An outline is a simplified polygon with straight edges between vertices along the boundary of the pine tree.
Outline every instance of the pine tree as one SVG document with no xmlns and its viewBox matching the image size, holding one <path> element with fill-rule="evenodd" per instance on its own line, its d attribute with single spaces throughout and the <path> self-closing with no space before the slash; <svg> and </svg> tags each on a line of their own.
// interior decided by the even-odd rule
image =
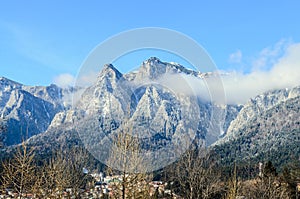
<svg viewBox="0 0 300 199">
<path fill-rule="evenodd" d="M 277 176 L 277 172 L 275 167 L 273 165 L 271 161 L 268 161 L 265 165 L 263 171 L 263 175 L 266 177 L 273 177 Z"/>
<path fill-rule="evenodd" d="M 7 127 L 4 120 L 2 119 L 0 119 L 0 149 L 4 147 L 4 133 L 7 131 Z"/>
</svg>

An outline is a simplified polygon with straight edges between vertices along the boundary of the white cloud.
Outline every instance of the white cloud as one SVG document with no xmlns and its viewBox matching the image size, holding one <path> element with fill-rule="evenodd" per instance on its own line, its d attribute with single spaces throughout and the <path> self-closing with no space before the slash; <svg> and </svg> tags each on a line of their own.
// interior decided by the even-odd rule
<svg viewBox="0 0 300 199">
<path fill-rule="evenodd" d="M 242 59 L 242 54 L 241 50 L 237 50 L 237 51 L 231 54 L 230 54 L 229 58 L 229 62 L 232 63 L 241 63 Z"/>
<path fill-rule="evenodd" d="M 251 98 L 257 95 L 270 90 L 276 89 L 291 88 L 296 86 L 300 86 L 300 43 L 288 44 L 282 42 L 275 45 L 275 48 L 267 48 L 261 51 L 259 59 L 262 59 L 263 56 L 265 60 L 263 68 L 252 65 L 253 70 L 249 73 L 238 72 L 234 71 L 221 76 L 222 84 L 221 86 L 218 82 L 219 78 L 214 76 L 204 80 L 188 75 L 166 75 L 161 78 L 158 83 L 160 83 L 177 93 L 194 94 L 205 100 L 211 100 L 212 94 L 214 94 L 213 99 L 223 98 L 222 94 L 226 94 L 226 104 L 243 104 Z M 219 93 L 215 93 L 219 88 Z M 258 63 L 257 61 L 252 63 Z M 220 91 L 220 89 L 225 89 Z"/>
<path fill-rule="evenodd" d="M 253 71 L 260 70 L 267 70 L 271 67 L 277 62 L 279 58 L 283 56 L 287 49 L 291 44 L 291 41 L 289 40 L 282 39 L 273 46 L 265 48 L 264 48 L 254 60 L 252 63 L 252 69 Z"/>
<path fill-rule="evenodd" d="M 290 44 L 287 47 L 285 43 L 281 44 L 285 46 L 281 46 L 278 43 L 273 50 L 268 49 L 264 49 L 261 53 L 262 57 L 261 57 L 254 63 L 252 72 L 247 74 L 241 73 L 236 72 L 222 78 L 225 90 L 228 103 L 244 103 L 250 98 L 269 90 L 287 88 L 295 87 L 300 85 L 300 43 Z M 263 67 L 256 67 L 258 62 L 263 63 Z"/>
<path fill-rule="evenodd" d="M 152 83 L 156 83 L 168 88 L 176 95 L 184 94 L 189 95 L 196 95 L 205 100 L 215 100 L 222 99 L 218 102 L 223 102 L 224 92 L 225 94 L 227 104 L 243 104 L 251 98 L 266 91 L 275 89 L 290 88 L 300 85 L 300 43 L 293 43 L 279 42 L 273 47 L 265 48 L 260 52 L 258 58 L 248 65 L 253 70 L 249 73 L 238 72 L 236 71 L 227 73 L 220 79 L 216 76 L 203 80 L 190 75 L 178 74 L 177 75 L 167 74 L 155 82 L 148 81 L 144 79 L 143 84 Z M 70 74 L 63 74 L 56 77 L 54 82 L 61 86 L 73 85 L 76 80 L 76 85 L 85 86 L 89 85 L 95 81 L 98 73 L 94 72 L 90 72 L 80 76 L 77 80 Z M 264 63 L 259 68 L 257 62 Z"/>
<path fill-rule="evenodd" d="M 71 86 L 73 86 L 75 82 L 75 77 L 73 75 L 66 73 L 62 74 L 61 74 L 55 77 L 54 78 L 53 82 L 57 85 L 63 88 Z"/>
<path fill-rule="evenodd" d="M 167 73 L 154 82 L 152 80 L 145 84 L 158 84 L 162 86 L 170 91 L 175 95 L 180 98 L 187 96 L 193 96 L 198 97 L 204 101 L 213 101 L 222 104 L 226 103 L 224 93 L 223 87 L 221 79 L 214 76 L 204 79 L 182 73 L 177 73 L 173 74 Z"/>
<path fill-rule="evenodd" d="M 88 72 L 90 73 L 81 74 L 77 77 L 74 77 L 72 74 L 66 73 L 58 75 L 57 76 L 53 78 L 53 83 L 63 88 L 71 86 L 81 87 L 82 88 L 86 88 L 89 86 L 90 86 L 95 83 L 98 75 L 98 72 Z"/>
<path fill-rule="evenodd" d="M 88 71 L 90 72 L 80 73 L 76 80 L 76 86 L 85 87 L 86 87 L 90 86 L 96 82 L 97 78 L 98 74 L 99 76 L 99 70 L 98 72 L 94 71 Z"/>
</svg>

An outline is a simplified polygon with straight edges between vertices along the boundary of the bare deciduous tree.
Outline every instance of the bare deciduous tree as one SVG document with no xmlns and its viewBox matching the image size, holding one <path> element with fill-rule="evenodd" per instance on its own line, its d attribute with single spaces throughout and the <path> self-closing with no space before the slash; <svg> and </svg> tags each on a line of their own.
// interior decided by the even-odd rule
<svg viewBox="0 0 300 199">
<path fill-rule="evenodd" d="M 263 171 L 263 175 L 257 179 L 255 185 L 256 185 L 254 191 L 253 189 L 253 193 L 254 197 L 258 197 L 264 199 L 270 199 L 268 198 L 277 199 L 288 199 L 288 198 L 285 186 L 284 187 L 277 175 L 276 169 L 269 160 L 265 165 Z"/>
<path fill-rule="evenodd" d="M 83 188 L 86 178 L 86 174 L 83 173 L 83 168 L 86 167 L 88 157 L 87 152 L 80 148 L 73 148 L 67 152 L 60 151 L 55 154 L 49 161 L 45 162 L 39 173 L 39 177 L 35 184 L 35 193 L 41 198 L 63 198 L 63 194 L 66 189 L 71 189 L 71 194 L 77 198 L 80 198 L 80 188 Z"/>
<path fill-rule="evenodd" d="M 70 183 L 70 177 L 66 162 L 66 161 L 61 153 L 57 153 L 57 154 L 44 164 L 39 173 L 40 174 L 38 179 L 35 184 L 35 191 L 39 197 L 44 198 L 52 198 L 50 197 L 62 198 L 63 194 L 63 193 Z"/>
<path fill-rule="evenodd" d="M 219 192 L 221 188 L 219 182 L 220 184 L 220 175 L 219 171 L 215 170 L 214 167 L 216 162 L 213 159 L 211 154 L 207 150 L 203 149 L 195 150 L 197 149 L 188 149 L 178 162 L 175 167 L 175 173 L 174 179 L 179 185 L 179 190 L 185 197 L 190 199 L 205 198 L 205 199 L 209 198 L 213 198 Z"/>
<path fill-rule="evenodd" d="M 260 175 L 256 178 L 249 180 L 241 182 L 239 189 L 240 191 L 240 195 L 242 195 L 248 198 L 252 198 L 271 199 L 269 198 L 276 199 L 287 199 L 291 198 L 288 189 L 288 185 L 287 183 L 282 181 L 277 174 L 275 167 L 274 167 L 270 161 L 268 162 L 267 162 L 262 170 Z"/>
<path fill-rule="evenodd" d="M 3 172 L 2 179 L 4 187 L 9 188 L 10 188 L 15 192 L 17 193 L 19 198 L 23 197 L 23 196 L 32 191 L 32 186 L 36 180 L 35 175 L 36 167 L 34 163 L 34 158 L 35 154 L 33 149 L 29 149 L 25 142 L 22 142 L 22 143 L 17 149 L 16 153 L 13 158 L 14 159 L 9 160 L 4 163 L 3 164 Z"/>
<path fill-rule="evenodd" d="M 113 198 L 123 198 L 121 199 L 130 198 L 149 198 L 149 183 L 148 185 L 149 176 L 143 168 L 146 168 L 144 164 L 143 159 L 140 154 L 140 147 L 138 138 L 136 138 L 131 134 L 132 128 L 125 127 L 114 136 L 113 141 L 111 152 L 108 161 L 108 165 L 110 166 L 107 171 L 108 175 L 112 176 L 117 175 L 119 176 L 117 180 L 111 183 L 112 189 L 112 194 Z"/>
<path fill-rule="evenodd" d="M 237 174 L 237 166 L 235 162 L 234 164 L 234 168 L 232 176 L 228 181 L 228 183 L 227 187 L 228 191 L 226 195 L 226 199 L 236 199 L 239 195 L 239 194 L 241 187 Z"/>
</svg>

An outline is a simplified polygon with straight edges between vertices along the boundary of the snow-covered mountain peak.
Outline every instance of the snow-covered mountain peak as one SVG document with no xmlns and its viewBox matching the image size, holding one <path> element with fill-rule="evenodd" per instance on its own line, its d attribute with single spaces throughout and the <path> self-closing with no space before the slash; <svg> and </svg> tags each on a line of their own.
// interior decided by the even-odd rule
<svg viewBox="0 0 300 199">
<path fill-rule="evenodd" d="M 155 57 L 150 57 L 150 58 L 144 61 L 143 64 L 154 65 L 158 64 L 163 63 L 159 58 Z"/>
<path fill-rule="evenodd" d="M 116 73 L 120 73 L 117 68 L 114 67 L 113 64 L 106 64 L 103 66 L 102 73 L 107 73 L 111 72 Z"/>
<path fill-rule="evenodd" d="M 236 132 L 238 132 L 243 128 L 248 125 L 249 121 L 250 121 L 272 109 L 280 104 L 285 103 L 289 100 L 294 99 L 300 96 L 300 87 L 294 87 L 296 88 L 286 89 L 280 89 L 268 91 L 250 99 L 244 106 L 240 111 L 238 116 L 232 121 L 227 131 L 226 140 L 234 138 L 236 136 Z"/>
<path fill-rule="evenodd" d="M 4 118 L 8 127 L 5 139 L 5 145 L 18 144 L 24 137 L 26 132 L 22 129 L 26 128 L 28 132 L 28 137 L 44 132 L 48 127 L 52 120 L 55 114 L 61 111 L 68 110 L 70 107 L 70 101 L 65 100 L 70 97 L 77 89 L 73 89 L 69 90 L 60 88 L 52 83 L 50 86 L 27 86 L 1 76 L 0 81 L 0 117 Z"/>
<path fill-rule="evenodd" d="M 166 68 L 167 64 L 162 62 L 157 58 L 155 57 L 151 57 L 151 58 L 143 62 L 140 68 L 139 69 L 139 76 L 142 78 L 146 78 L 155 79 L 166 72 Z"/>
<path fill-rule="evenodd" d="M 122 73 L 117 70 L 112 64 L 105 64 L 102 69 L 97 78 L 97 81 L 98 83 L 103 81 L 104 79 L 112 81 L 118 80 L 122 77 Z"/>
<path fill-rule="evenodd" d="M 2 90 L 6 91 L 4 90 L 9 88 L 7 87 L 14 88 L 20 88 L 22 85 L 21 84 L 14 81 L 6 78 L 4 77 L 0 77 L 0 86 L 1 90 Z"/>
<path fill-rule="evenodd" d="M 201 72 L 195 70 L 189 69 L 185 67 L 178 63 L 172 62 L 163 62 L 159 60 L 159 59 L 155 57 L 152 57 L 145 61 L 144 61 L 141 67 L 141 69 L 146 69 L 150 76 L 150 78 L 155 78 L 155 75 L 159 75 L 158 76 L 165 73 L 183 73 L 188 75 L 192 75 L 197 77 L 201 77 Z"/>
</svg>

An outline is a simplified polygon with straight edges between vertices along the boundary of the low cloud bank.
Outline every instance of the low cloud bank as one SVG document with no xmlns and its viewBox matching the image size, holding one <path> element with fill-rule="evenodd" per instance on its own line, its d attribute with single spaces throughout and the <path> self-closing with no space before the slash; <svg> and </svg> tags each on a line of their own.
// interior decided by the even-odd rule
<svg viewBox="0 0 300 199">
<path fill-rule="evenodd" d="M 73 75 L 66 73 L 62 74 L 61 74 L 55 77 L 54 78 L 53 83 L 59 86 L 60 87 L 65 88 L 71 86 L 73 86 L 75 82 L 75 77 Z"/>
<path fill-rule="evenodd" d="M 182 93 L 190 95 L 196 95 L 204 100 L 215 101 L 222 98 L 225 93 L 226 104 L 243 104 L 251 98 L 257 95 L 270 90 L 287 88 L 291 88 L 296 86 L 300 86 L 300 43 L 296 43 L 287 45 L 283 42 L 280 42 L 282 46 L 275 45 L 274 49 L 267 48 L 262 51 L 257 59 L 253 61 L 252 70 L 251 72 L 246 73 L 234 71 L 228 72 L 221 72 L 219 77 L 213 76 L 209 78 L 201 79 L 189 75 L 177 74 L 167 74 L 157 81 L 167 87 L 175 93 Z M 236 61 L 241 61 L 241 52 L 238 50 L 238 59 L 233 58 L 233 55 L 229 56 Z M 222 85 L 220 85 L 218 81 L 221 77 Z"/>
<path fill-rule="evenodd" d="M 263 67 L 258 67 L 254 63 L 253 70 L 249 73 L 244 73 L 232 72 L 227 76 L 223 76 L 222 79 L 228 103 L 233 104 L 245 103 L 248 99 L 264 92 L 275 89 L 291 88 L 300 85 L 300 43 L 295 44 L 290 44 L 282 55 L 276 58 L 272 55 L 273 57 L 271 62 L 269 62 L 272 65 L 261 64 L 259 65 Z M 259 58 L 261 60 L 268 60 L 267 56 Z M 268 55 L 266 50 L 263 51 Z"/>
<path fill-rule="evenodd" d="M 255 59 L 250 63 L 243 63 L 243 53 L 239 50 L 229 56 L 229 63 L 240 65 L 240 68 L 245 68 L 246 64 L 248 69 L 251 68 L 250 72 L 244 72 L 239 70 L 219 72 L 220 76 L 214 75 L 208 78 L 201 79 L 190 75 L 180 74 L 166 74 L 161 78 L 154 82 L 166 87 L 176 94 L 196 95 L 204 100 L 212 101 L 219 101 L 219 103 L 234 104 L 243 104 L 251 98 L 257 95 L 270 90 L 276 89 L 291 88 L 296 86 L 300 86 L 300 43 L 295 43 L 287 42 L 283 40 L 271 47 L 263 49 Z M 62 74 L 54 78 L 54 83 L 62 87 L 73 86 L 76 80 L 75 77 L 70 74 Z M 83 76 L 78 80 L 76 84 L 83 86 L 89 85 L 94 82 L 98 74 L 94 72 Z M 223 99 L 225 94 L 225 101 Z"/>
</svg>

